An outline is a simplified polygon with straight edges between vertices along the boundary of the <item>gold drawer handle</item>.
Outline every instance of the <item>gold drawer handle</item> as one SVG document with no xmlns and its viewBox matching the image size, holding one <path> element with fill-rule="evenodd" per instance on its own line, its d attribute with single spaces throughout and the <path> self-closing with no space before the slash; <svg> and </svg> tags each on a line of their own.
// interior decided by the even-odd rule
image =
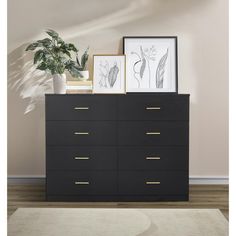
<svg viewBox="0 0 236 236">
<path fill-rule="evenodd" d="M 75 185 L 89 185 L 89 182 L 87 181 L 75 181 Z"/>
<path fill-rule="evenodd" d="M 89 132 L 74 132 L 74 135 L 89 135 Z"/>
<path fill-rule="evenodd" d="M 147 181 L 146 184 L 149 185 L 160 185 L 161 184 L 160 181 Z"/>
<path fill-rule="evenodd" d="M 160 132 L 146 132 L 146 135 L 160 135 Z"/>
<path fill-rule="evenodd" d="M 162 108 L 160 107 L 146 107 L 146 110 L 160 110 Z"/>
<path fill-rule="evenodd" d="M 160 160 L 162 158 L 158 157 L 146 157 L 146 160 Z"/>
<path fill-rule="evenodd" d="M 89 110 L 89 107 L 74 107 L 74 110 Z"/>
<path fill-rule="evenodd" d="M 74 157 L 75 160 L 89 160 L 91 158 L 89 157 Z"/>
</svg>

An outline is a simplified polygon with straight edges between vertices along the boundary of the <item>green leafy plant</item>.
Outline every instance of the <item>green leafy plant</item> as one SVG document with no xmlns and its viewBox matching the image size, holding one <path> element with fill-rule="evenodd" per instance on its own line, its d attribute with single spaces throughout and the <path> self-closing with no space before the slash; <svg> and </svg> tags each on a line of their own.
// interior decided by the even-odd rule
<svg viewBox="0 0 236 236">
<path fill-rule="evenodd" d="M 78 51 L 77 54 L 76 59 L 78 66 L 78 67 L 80 71 L 84 71 L 87 70 L 87 64 L 89 56 L 88 52 L 89 48 L 89 46 L 85 51 L 81 57 L 81 59 L 79 59 Z"/>
<path fill-rule="evenodd" d="M 80 77 L 80 70 L 78 67 L 76 62 L 72 60 L 71 52 L 77 53 L 78 51 L 74 44 L 70 43 L 65 43 L 63 39 L 59 35 L 56 31 L 50 29 L 45 31 L 50 37 L 45 38 L 32 43 L 26 48 L 26 51 L 32 51 L 36 50 L 34 56 L 34 64 L 36 64 L 38 69 L 44 71 L 49 71 L 52 75 L 57 74 L 63 74 L 67 70 L 74 77 Z"/>
</svg>

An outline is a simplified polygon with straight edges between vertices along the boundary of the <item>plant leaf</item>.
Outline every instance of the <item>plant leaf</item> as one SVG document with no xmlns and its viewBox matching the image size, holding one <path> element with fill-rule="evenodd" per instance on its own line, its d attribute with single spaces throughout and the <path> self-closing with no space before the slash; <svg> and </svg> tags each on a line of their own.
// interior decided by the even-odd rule
<svg viewBox="0 0 236 236">
<path fill-rule="evenodd" d="M 45 62 L 41 62 L 37 67 L 36 69 L 42 70 L 46 70 L 48 67 L 46 63 Z"/>
<path fill-rule="evenodd" d="M 75 78 L 81 77 L 80 69 L 77 67 L 75 62 L 71 60 L 69 60 L 65 62 L 65 69 L 67 69 L 73 77 L 77 77 Z"/>
<path fill-rule="evenodd" d="M 34 63 L 35 65 L 38 61 L 42 60 L 42 59 L 44 55 L 44 51 L 43 50 L 39 50 L 35 53 L 34 58 Z"/>
<path fill-rule="evenodd" d="M 78 50 L 75 46 L 74 44 L 70 43 L 68 45 L 68 50 L 76 52 L 78 52 Z"/>
<path fill-rule="evenodd" d="M 81 67 L 81 65 L 79 61 L 79 57 L 77 53 L 76 58 L 76 60 L 79 67 Z"/>
<path fill-rule="evenodd" d="M 33 50 L 35 50 L 39 45 L 36 41 L 35 43 L 31 43 L 31 44 L 27 46 L 26 51 Z"/>
<path fill-rule="evenodd" d="M 65 65 L 64 65 L 61 63 L 60 62 L 57 66 L 57 70 L 58 74 L 63 74 L 65 70 Z"/>
<path fill-rule="evenodd" d="M 68 70 L 72 76 L 78 78 L 78 77 L 82 77 L 82 76 L 80 72 L 79 68 L 74 65 L 71 65 L 68 69 Z"/>
<path fill-rule="evenodd" d="M 59 37 L 56 39 L 58 44 L 64 44 L 64 42 L 62 38 Z"/>
<path fill-rule="evenodd" d="M 84 53 L 81 58 L 81 64 L 82 70 L 85 70 L 86 69 L 86 65 L 89 57 L 88 52 L 88 48 Z"/>
<path fill-rule="evenodd" d="M 53 38 L 56 39 L 59 37 L 59 34 L 55 31 L 51 29 L 47 29 L 49 30 L 46 30 L 46 33 Z"/>
<path fill-rule="evenodd" d="M 156 71 L 156 88 L 163 88 L 163 84 L 165 71 L 165 66 L 168 56 L 168 50 L 167 48 L 167 52 L 163 55 L 158 64 Z"/>
<path fill-rule="evenodd" d="M 71 55 L 69 51 L 65 50 L 64 53 L 71 58 Z"/>
<path fill-rule="evenodd" d="M 50 70 L 51 74 L 55 74 L 56 72 L 56 66 L 55 61 L 49 58 L 46 62 L 48 69 Z"/>
<path fill-rule="evenodd" d="M 45 46 L 43 47 L 48 47 L 52 44 L 52 40 L 48 38 L 45 38 L 41 40 L 36 41 L 40 44 L 39 45 Z"/>
</svg>

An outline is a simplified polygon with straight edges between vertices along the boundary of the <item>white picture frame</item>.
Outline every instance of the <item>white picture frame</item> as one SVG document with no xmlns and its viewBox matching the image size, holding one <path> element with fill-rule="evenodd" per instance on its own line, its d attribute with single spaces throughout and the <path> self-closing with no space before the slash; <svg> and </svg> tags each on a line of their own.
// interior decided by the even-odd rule
<svg viewBox="0 0 236 236">
<path fill-rule="evenodd" d="M 125 62 L 126 60 L 125 55 L 103 54 L 98 54 L 93 56 L 93 93 L 100 94 L 121 94 L 125 93 Z"/>
<path fill-rule="evenodd" d="M 150 37 L 146 37 L 123 37 L 123 52 L 126 56 L 126 92 L 149 92 L 153 93 L 157 92 L 162 93 L 178 93 L 178 78 L 177 55 L 177 36 L 159 37 Z"/>
</svg>

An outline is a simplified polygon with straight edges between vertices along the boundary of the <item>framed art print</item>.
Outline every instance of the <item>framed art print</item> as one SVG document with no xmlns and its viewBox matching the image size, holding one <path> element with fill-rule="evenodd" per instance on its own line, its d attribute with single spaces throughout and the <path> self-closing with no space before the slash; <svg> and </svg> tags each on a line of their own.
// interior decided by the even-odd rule
<svg viewBox="0 0 236 236">
<path fill-rule="evenodd" d="M 123 37 L 123 50 L 126 57 L 126 92 L 161 92 L 168 93 L 166 92 L 178 93 L 178 84 L 177 51 L 177 37 L 172 36 L 170 37 Z"/>
<path fill-rule="evenodd" d="M 125 55 L 94 55 L 93 66 L 93 93 L 111 94 L 124 93 L 125 93 Z"/>
</svg>

